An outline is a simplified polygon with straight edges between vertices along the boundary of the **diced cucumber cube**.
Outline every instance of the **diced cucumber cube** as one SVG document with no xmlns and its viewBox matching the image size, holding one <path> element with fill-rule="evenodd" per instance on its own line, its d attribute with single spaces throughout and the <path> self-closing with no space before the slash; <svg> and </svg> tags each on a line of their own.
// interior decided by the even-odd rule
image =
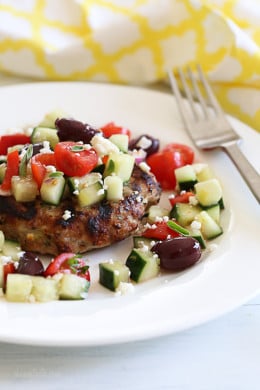
<svg viewBox="0 0 260 390">
<path fill-rule="evenodd" d="M 54 172 L 50 173 L 48 172 L 45 177 L 41 186 L 40 190 L 40 194 L 43 201 L 50 204 L 57 205 L 59 204 L 63 194 L 65 187 L 66 182 L 64 177 L 62 173 L 60 172 Z"/>
<path fill-rule="evenodd" d="M 51 128 L 55 129 L 55 122 L 57 118 L 61 119 L 62 118 L 67 117 L 67 113 L 61 110 L 54 110 L 47 113 L 46 114 L 40 123 L 39 126 L 44 127 Z"/>
<path fill-rule="evenodd" d="M 78 200 L 81 207 L 90 206 L 96 203 L 101 201 L 105 196 L 105 191 L 102 184 L 99 182 L 97 182 L 93 184 L 82 188 L 79 192 L 78 196 Z"/>
<path fill-rule="evenodd" d="M 76 191 L 78 191 L 85 187 L 87 187 L 98 182 L 102 183 L 102 175 L 98 172 L 92 172 L 80 177 L 70 177 L 68 180 L 68 184 L 70 189 L 72 193 Z"/>
<path fill-rule="evenodd" d="M 119 149 L 121 151 L 124 153 L 127 153 L 128 151 L 129 137 L 125 134 L 114 134 L 109 137 L 109 140 L 116 145 Z"/>
<path fill-rule="evenodd" d="M 4 162 L 0 164 L 0 184 L 2 183 L 5 175 L 6 169 L 6 162 L 5 164 Z"/>
<path fill-rule="evenodd" d="M 99 264 L 99 280 L 100 284 L 109 289 L 112 291 L 116 291 L 117 287 L 119 286 L 120 282 L 125 282 L 126 284 L 129 280 L 129 276 L 130 272 L 127 266 L 118 261 L 115 261 L 111 262 L 104 262 Z"/>
<path fill-rule="evenodd" d="M 149 250 L 145 250 L 134 248 L 131 252 L 126 261 L 126 265 L 130 270 L 130 277 L 133 281 L 138 282 L 143 282 L 155 277 L 159 274 L 159 261 L 158 257 Z"/>
<path fill-rule="evenodd" d="M 218 204 L 218 203 L 222 197 L 222 189 L 219 181 L 215 178 L 201 182 L 197 183 L 194 187 L 195 188 L 196 196 L 198 201 L 202 206 L 207 207 Z"/>
<path fill-rule="evenodd" d="M 111 175 L 111 173 L 113 173 L 121 178 L 123 182 L 127 182 L 130 178 L 131 177 L 135 161 L 134 157 L 132 155 L 121 153 L 110 153 L 106 166 L 104 174 L 104 177 Z"/>
<path fill-rule="evenodd" d="M 33 144 L 40 143 L 46 141 L 47 141 L 50 143 L 50 147 L 53 149 L 59 141 L 59 136 L 58 138 L 57 130 L 52 128 L 44 127 L 35 127 L 31 135 L 31 141 Z"/>
<path fill-rule="evenodd" d="M 5 239 L 5 237 L 3 231 L 0 230 L 0 252 L 1 252 L 4 245 Z"/>
<path fill-rule="evenodd" d="M 215 222 L 219 224 L 220 222 L 220 205 L 218 204 L 211 207 L 208 207 L 206 210 L 209 215 L 213 218 Z"/>
<path fill-rule="evenodd" d="M 30 202 L 35 200 L 38 194 L 38 188 L 37 184 L 34 179 L 30 176 L 21 177 L 19 176 L 13 176 L 11 182 L 12 189 L 12 193 L 14 197 L 17 202 Z"/>
<path fill-rule="evenodd" d="M 19 255 L 21 251 L 21 247 L 19 243 L 17 241 L 7 240 L 5 238 L 5 240 L 2 246 L 2 250 L 1 254 L 5 256 L 11 257 L 13 261 L 18 261 L 19 259 Z"/>
<path fill-rule="evenodd" d="M 202 163 L 194 163 L 192 165 L 196 174 L 197 181 L 203 181 L 208 180 L 212 178 L 213 178 L 213 174 L 208 164 Z"/>
<path fill-rule="evenodd" d="M 32 278 L 30 275 L 18 274 L 19 273 L 14 273 L 12 274 L 8 274 L 7 278 L 6 289 L 6 299 L 11 302 L 29 302 L 30 300 L 33 285 Z"/>
<path fill-rule="evenodd" d="M 58 281 L 53 278 L 47 278 L 40 276 L 32 276 L 32 282 L 33 284 L 31 293 L 34 297 L 37 302 L 45 302 L 57 300 L 59 299 L 58 290 Z"/>
<path fill-rule="evenodd" d="M 180 190 L 189 190 L 193 188 L 195 183 L 197 182 L 197 179 L 195 171 L 193 166 L 191 165 L 186 165 L 179 168 L 175 169 L 175 176 Z"/>
<path fill-rule="evenodd" d="M 90 282 L 84 278 L 73 274 L 63 274 L 63 275 L 60 281 L 59 287 L 59 291 L 58 291 L 60 299 L 65 300 L 81 300 L 86 298 L 87 297 L 87 293 L 90 285 Z"/>
<path fill-rule="evenodd" d="M 118 201 L 123 199 L 123 183 L 122 179 L 118 176 L 114 175 L 115 176 L 107 176 L 104 180 L 104 187 L 106 190 L 106 196 L 107 200 L 112 201 Z"/>
<path fill-rule="evenodd" d="M 196 220 L 200 222 L 201 224 L 201 231 L 203 236 L 207 239 L 211 239 L 215 238 L 223 233 L 221 226 L 217 223 L 215 221 L 207 212 L 208 211 L 202 211 L 196 216 Z"/>
<path fill-rule="evenodd" d="M 195 207 L 194 205 L 187 203 L 176 203 L 173 207 L 170 213 L 170 218 L 175 218 L 178 223 L 183 226 L 187 226 L 188 225 L 193 221 L 197 214 L 201 211 L 201 207 L 196 205 Z"/>
<path fill-rule="evenodd" d="M 154 222 L 159 218 L 168 217 L 169 215 L 169 211 L 165 208 L 162 207 L 158 205 L 151 205 L 148 212 L 148 218 L 149 222 Z"/>
</svg>

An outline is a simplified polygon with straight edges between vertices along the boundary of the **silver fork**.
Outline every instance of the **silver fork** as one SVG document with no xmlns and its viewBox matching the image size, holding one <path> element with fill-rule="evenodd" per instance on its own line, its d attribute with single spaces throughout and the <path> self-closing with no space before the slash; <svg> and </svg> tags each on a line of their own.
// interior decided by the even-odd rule
<svg viewBox="0 0 260 390">
<path fill-rule="evenodd" d="M 226 117 L 211 88 L 199 64 L 197 67 L 197 75 L 188 68 L 186 74 L 180 68 L 178 71 L 182 92 L 180 92 L 176 78 L 172 72 L 168 72 L 168 74 L 173 92 L 182 118 L 186 129 L 191 138 L 197 147 L 205 150 L 215 148 L 221 148 L 226 152 L 233 162 L 251 190 L 258 202 L 260 202 L 260 177 L 258 173 L 245 157 L 238 145 L 241 139 L 237 133 L 233 129 Z M 204 88 L 207 101 L 203 96 L 199 85 Z M 183 96 L 187 98 L 183 100 Z"/>
</svg>

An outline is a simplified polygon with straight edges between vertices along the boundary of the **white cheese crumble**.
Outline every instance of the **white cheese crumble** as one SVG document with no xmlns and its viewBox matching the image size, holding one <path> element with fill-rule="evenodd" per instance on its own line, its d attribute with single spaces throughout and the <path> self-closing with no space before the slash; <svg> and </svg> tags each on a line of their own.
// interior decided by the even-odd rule
<svg viewBox="0 0 260 390">
<path fill-rule="evenodd" d="M 43 141 L 43 148 L 40 149 L 40 153 L 53 153 L 51 149 L 50 148 L 50 142 L 48 141 Z"/>
<path fill-rule="evenodd" d="M 119 285 L 116 290 L 115 295 L 115 296 L 119 296 L 129 294 L 134 292 L 135 290 L 134 284 L 125 282 L 120 282 Z"/>
<path fill-rule="evenodd" d="M 105 193 L 105 192 L 104 188 L 102 188 L 97 191 L 97 196 L 104 195 Z"/>
<path fill-rule="evenodd" d="M 50 173 L 56 172 L 56 167 L 52 165 L 47 165 L 46 168 L 47 172 Z"/>
<path fill-rule="evenodd" d="M 62 218 L 66 221 L 69 219 L 73 216 L 72 212 L 69 210 L 65 210 L 64 214 L 63 214 Z"/>
<path fill-rule="evenodd" d="M 142 136 L 136 145 L 141 148 L 144 149 L 148 149 L 152 144 L 152 143 L 151 139 L 147 138 L 146 136 Z"/>
<path fill-rule="evenodd" d="M 91 139 L 91 144 L 99 156 L 102 156 L 107 155 L 112 152 L 119 153 L 119 148 L 114 144 L 110 141 L 102 136 L 98 134 Z"/>
<path fill-rule="evenodd" d="M 150 167 L 147 163 L 143 162 L 142 161 L 139 165 L 139 166 L 143 171 L 147 173 L 150 172 L 151 168 Z"/>
<path fill-rule="evenodd" d="M 201 228 L 201 222 L 194 220 L 191 224 L 191 229 L 198 230 L 202 229 Z"/>
<path fill-rule="evenodd" d="M 198 204 L 198 200 L 197 200 L 196 196 L 190 196 L 189 199 L 189 204 L 196 206 Z"/>
</svg>

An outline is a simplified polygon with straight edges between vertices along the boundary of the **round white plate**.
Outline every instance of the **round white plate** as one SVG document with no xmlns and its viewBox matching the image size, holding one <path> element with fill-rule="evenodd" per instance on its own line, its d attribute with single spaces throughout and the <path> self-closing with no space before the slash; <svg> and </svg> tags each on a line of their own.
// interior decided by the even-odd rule
<svg viewBox="0 0 260 390">
<path fill-rule="evenodd" d="M 213 319 L 237 307 L 260 292 L 259 230 L 260 212 L 259 206 L 233 165 L 221 150 L 204 153 L 197 152 L 197 159 L 208 162 L 223 185 L 226 209 L 223 213 L 224 234 L 216 240 L 217 246 L 212 252 L 206 254 L 201 262 L 184 272 L 173 275 L 165 275 L 136 286 L 132 294 L 117 296 L 98 284 L 97 263 L 112 258 L 124 261 L 131 248 L 131 239 L 102 250 L 87 254 L 91 265 L 92 283 L 87 300 L 55 302 L 43 304 L 22 304 L 8 303 L 4 299 L 0 301 L 0 341 L 34 345 L 65 346 L 88 346 L 118 343 L 150 338 L 184 330 Z M 54 109 L 62 109 L 76 118 L 97 126 L 113 121 L 131 129 L 134 135 L 146 133 L 159 137 L 163 144 L 171 142 L 191 143 L 184 130 L 172 95 L 138 88 L 76 82 L 71 83 L 34 83 L 0 88 L 0 129 L 4 132 L 7 128 L 33 124 L 41 120 L 45 113 Z M 258 134 L 237 120 L 230 118 L 235 128 L 244 138 L 241 147 L 252 163 L 259 169 L 260 138 Z"/>
</svg>

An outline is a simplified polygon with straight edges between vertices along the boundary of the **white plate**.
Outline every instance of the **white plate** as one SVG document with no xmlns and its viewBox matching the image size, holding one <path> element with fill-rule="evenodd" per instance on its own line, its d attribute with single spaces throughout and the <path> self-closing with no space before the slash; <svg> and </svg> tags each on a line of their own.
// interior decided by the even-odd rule
<svg viewBox="0 0 260 390">
<path fill-rule="evenodd" d="M 0 341 L 25 344 L 40 345 L 82 346 L 103 345 L 150 338 L 184 330 L 213 319 L 237 307 L 260 292 L 259 232 L 260 208 L 228 158 L 220 151 L 197 154 L 198 158 L 209 163 L 223 184 L 226 209 L 223 214 L 224 235 L 217 240 L 218 247 L 193 268 L 177 275 L 162 276 L 148 282 L 136 286 L 133 294 L 117 297 L 112 293 L 100 286 L 97 281 L 97 263 L 111 258 L 125 260 L 131 248 L 131 240 L 89 254 L 93 282 L 86 301 L 53 302 L 44 304 L 17 304 L 0 301 Z M 136 88 L 83 83 L 38 83 L 0 88 L 0 128 L 4 130 L 11 127 L 34 123 L 40 120 L 46 112 L 57 108 L 62 109 L 79 119 L 94 125 L 101 125 L 112 120 L 131 129 L 136 134 L 148 133 L 160 137 L 164 144 L 168 142 L 180 142 L 190 144 L 181 124 L 173 95 Z M 258 134 L 233 118 L 230 118 L 236 129 L 245 138 L 241 148 L 254 164 L 259 167 L 259 157 L 260 139 Z"/>
</svg>

